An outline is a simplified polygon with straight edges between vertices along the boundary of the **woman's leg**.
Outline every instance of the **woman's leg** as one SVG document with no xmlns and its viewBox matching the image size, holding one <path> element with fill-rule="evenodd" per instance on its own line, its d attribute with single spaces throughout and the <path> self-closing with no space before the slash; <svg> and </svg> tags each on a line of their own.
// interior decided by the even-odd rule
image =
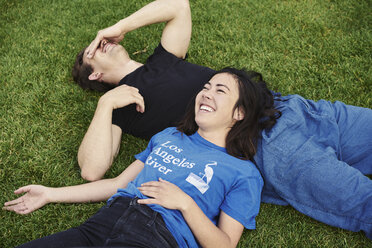
<svg viewBox="0 0 372 248">
<path fill-rule="evenodd" d="M 106 242 L 104 246 L 113 247 L 117 246 L 124 247 L 138 247 L 161 248 L 179 247 L 173 236 L 167 228 L 160 214 L 145 205 L 138 204 L 136 198 L 132 199 L 128 208 L 128 214 L 122 216 L 117 222 L 113 228 L 112 232 Z"/>
<path fill-rule="evenodd" d="M 110 235 L 112 228 L 128 206 L 130 199 L 128 198 L 122 198 L 123 202 L 118 202 L 118 197 L 109 204 L 103 207 L 94 215 L 81 225 L 78 227 L 74 228 L 32 241 L 18 247 L 27 248 L 45 248 L 49 247 L 53 248 L 76 247 L 83 246 L 87 247 L 92 246 L 103 246 L 108 236 Z"/>
<path fill-rule="evenodd" d="M 136 198 L 132 199 L 131 198 L 117 197 L 106 206 L 102 207 L 98 212 L 79 227 L 70 229 L 66 231 L 58 233 L 39 239 L 30 242 L 20 246 L 22 248 L 41 248 L 90 247 L 94 246 L 99 247 L 149 247 L 153 248 L 158 247 L 164 248 L 177 247 L 177 243 L 166 227 L 162 217 L 156 212 L 147 206 L 138 204 Z"/>
<path fill-rule="evenodd" d="M 18 248 L 50 248 L 69 247 L 90 246 L 89 242 L 79 230 L 79 229 L 75 228 L 71 228 L 71 229 L 48 236 L 38 239 L 29 242 L 22 245 L 18 246 Z"/>
</svg>

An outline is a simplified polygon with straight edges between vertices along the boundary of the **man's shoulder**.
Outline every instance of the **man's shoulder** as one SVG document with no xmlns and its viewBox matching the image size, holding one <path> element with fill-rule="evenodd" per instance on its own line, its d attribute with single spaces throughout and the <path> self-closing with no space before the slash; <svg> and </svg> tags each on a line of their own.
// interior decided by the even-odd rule
<svg viewBox="0 0 372 248">
<path fill-rule="evenodd" d="M 157 139 L 170 136 L 176 136 L 178 137 L 181 133 L 182 132 L 178 131 L 176 127 L 168 127 L 154 135 L 152 138 L 153 139 Z"/>
<path fill-rule="evenodd" d="M 182 61 L 184 59 L 179 58 L 173 54 L 169 52 L 163 47 L 161 43 L 160 42 L 156 48 L 155 48 L 153 53 L 147 58 L 145 65 L 160 64 L 158 63 L 166 64 L 170 64 L 174 63 L 178 61 Z"/>
</svg>

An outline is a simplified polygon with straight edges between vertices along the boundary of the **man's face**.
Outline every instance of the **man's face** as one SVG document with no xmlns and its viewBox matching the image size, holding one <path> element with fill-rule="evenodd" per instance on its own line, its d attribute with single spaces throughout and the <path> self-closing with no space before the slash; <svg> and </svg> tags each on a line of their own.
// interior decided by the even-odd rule
<svg viewBox="0 0 372 248">
<path fill-rule="evenodd" d="M 124 47 L 118 44 L 102 41 L 100 45 L 97 49 L 95 53 L 93 58 L 87 58 L 87 51 L 84 52 L 83 59 L 83 63 L 86 63 L 92 66 L 94 72 L 106 74 L 112 73 L 112 72 L 117 66 L 121 61 L 121 63 L 127 59 L 129 59 L 128 55 Z"/>
</svg>

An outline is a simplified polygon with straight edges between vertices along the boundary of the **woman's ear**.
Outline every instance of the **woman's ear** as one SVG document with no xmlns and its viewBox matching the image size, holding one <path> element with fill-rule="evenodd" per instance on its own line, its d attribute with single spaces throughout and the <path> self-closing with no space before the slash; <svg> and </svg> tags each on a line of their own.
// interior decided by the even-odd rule
<svg viewBox="0 0 372 248">
<path fill-rule="evenodd" d="M 89 75 L 88 79 L 91 80 L 95 80 L 99 81 L 102 77 L 103 74 L 98 72 L 93 72 Z"/>
<path fill-rule="evenodd" d="M 237 120 L 235 121 L 240 121 L 244 119 L 245 115 L 245 114 L 242 108 L 241 107 L 237 107 L 234 112 L 233 119 Z"/>
</svg>

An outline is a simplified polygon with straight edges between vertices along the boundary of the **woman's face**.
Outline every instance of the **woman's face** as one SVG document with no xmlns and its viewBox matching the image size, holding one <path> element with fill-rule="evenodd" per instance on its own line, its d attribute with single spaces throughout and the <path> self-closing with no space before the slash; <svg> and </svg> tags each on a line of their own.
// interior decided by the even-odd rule
<svg viewBox="0 0 372 248">
<path fill-rule="evenodd" d="M 231 74 L 225 73 L 219 73 L 212 77 L 209 82 L 205 84 L 202 90 L 197 95 L 195 103 L 195 120 L 200 129 L 207 130 L 218 130 L 231 128 L 236 121 L 240 120 L 244 117 L 242 112 L 238 108 L 234 110 L 235 105 L 239 97 L 239 88 L 235 78 Z"/>
</svg>

